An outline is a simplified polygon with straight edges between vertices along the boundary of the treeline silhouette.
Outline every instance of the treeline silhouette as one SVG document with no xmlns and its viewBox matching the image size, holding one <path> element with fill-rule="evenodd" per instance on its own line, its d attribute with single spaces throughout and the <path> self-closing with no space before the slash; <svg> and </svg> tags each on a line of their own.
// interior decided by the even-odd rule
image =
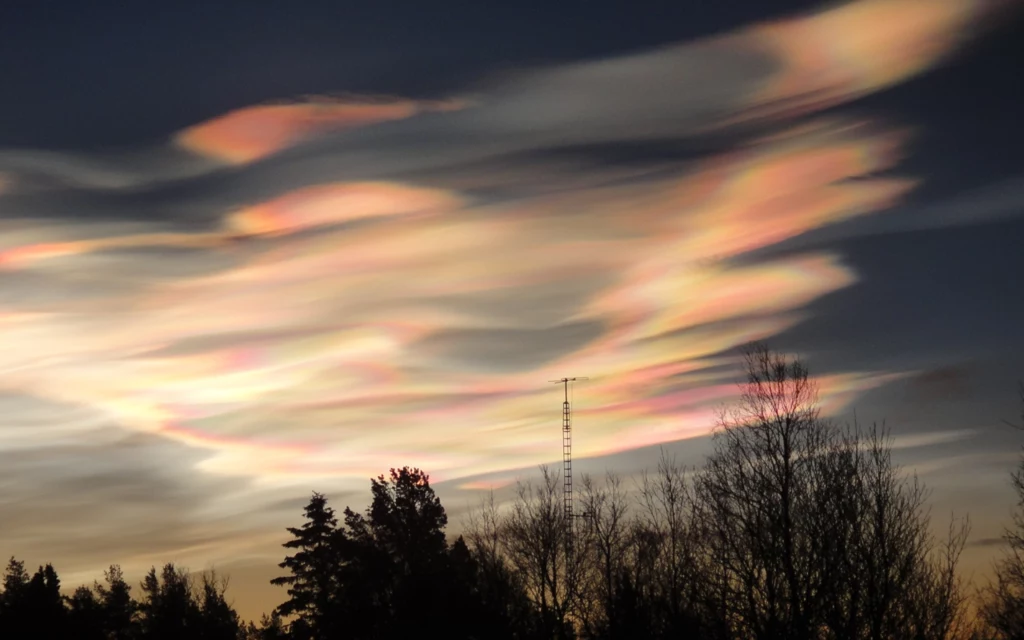
<svg viewBox="0 0 1024 640">
<path fill-rule="evenodd" d="M 565 514 L 560 478 L 543 467 L 541 482 L 520 484 L 511 503 L 499 506 L 492 498 L 470 517 L 460 537 L 447 542 L 447 516 L 424 471 L 406 466 L 371 480 L 372 501 L 363 514 L 347 508 L 338 516 L 323 494 L 313 493 L 300 526 L 290 528 L 282 574 L 271 582 L 287 589 L 287 600 L 258 624 L 243 624 L 224 595 L 226 583 L 211 572 L 196 577 L 170 564 L 145 576 L 137 601 L 116 564 L 105 573 L 105 581 L 62 596 L 56 571 L 49 564 L 30 576 L 18 560 L 9 562 L 0 595 L 0 640 L 24 638 L 262 640 L 386 640 L 410 637 L 507 640 L 634 639 L 879 640 L 1024 639 L 1024 461 L 1012 478 L 1021 501 L 1005 537 L 1009 547 L 988 587 L 969 593 L 956 569 L 970 529 L 967 519 L 950 518 L 946 535 L 934 538 L 923 485 L 891 462 L 891 439 L 884 428 L 837 425 L 819 416 L 813 384 L 803 364 L 756 344 L 746 351 L 746 378 L 738 404 L 720 415 L 710 455 L 701 469 L 685 469 L 668 456 L 631 491 L 613 474 L 600 483 L 585 477 L 577 497 L 580 514 Z"/>
<path fill-rule="evenodd" d="M 227 584 L 212 572 L 203 574 L 197 582 L 188 572 L 167 563 L 159 573 L 154 567 L 140 584 L 142 597 L 136 600 L 119 567 L 113 564 L 105 574 L 103 583 L 78 587 L 69 597 L 61 594 L 59 577 L 51 565 L 42 566 L 30 576 L 22 562 L 12 558 L 6 568 L 3 578 L 3 591 L 0 595 L 0 638 L 14 640 L 140 640 L 144 639 L 161 640 L 246 640 L 286 638 L 278 617 L 265 617 L 262 626 L 242 624 L 237 614 L 223 596 Z"/>
</svg>

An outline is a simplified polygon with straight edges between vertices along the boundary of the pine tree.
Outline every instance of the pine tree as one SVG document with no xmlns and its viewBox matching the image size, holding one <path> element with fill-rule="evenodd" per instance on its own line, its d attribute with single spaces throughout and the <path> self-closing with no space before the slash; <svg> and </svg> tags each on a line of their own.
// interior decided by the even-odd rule
<svg viewBox="0 0 1024 640">
<path fill-rule="evenodd" d="M 413 634 L 449 633 L 451 620 L 457 615 L 450 607 L 449 591 L 453 583 L 444 531 L 447 521 L 445 510 L 429 484 L 429 476 L 418 468 L 391 469 L 389 479 L 382 475 L 371 481 L 372 503 L 363 515 L 349 509 L 345 511 L 345 535 L 340 544 L 343 558 L 341 565 L 341 607 L 351 613 L 347 630 L 354 637 L 407 637 Z"/>
<path fill-rule="evenodd" d="M 89 587 L 84 585 L 78 587 L 68 599 L 69 610 L 68 614 L 69 628 L 74 631 L 74 637 L 78 640 L 107 640 L 107 636 L 104 632 L 104 612 L 101 604 L 97 598 L 95 592 Z"/>
<path fill-rule="evenodd" d="M 9 606 L 18 598 L 22 596 L 29 582 L 30 578 L 25 568 L 24 562 L 18 560 L 12 556 L 5 570 L 3 581 L 3 596 L 2 601 L 5 606 Z"/>
<path fill-rule="evenodd" d="M 296 616 L 289 628 L 294 640 L 320 640 L 333 637 L 335 592 L 337 587 L 339 531 L 333 509 L 328 506 L 325 495 L 314 492 L 304 511 L 307 522 L 300 527 L 287 528 L 288 532 L 294 537 L 282 546 L 296 550 L 294 554 L 286 557 L 279 567 L 288 570 L 291 574 L 270 580 L 273 585 L 287 586 L 289 599 L 276 609 L 276 613 L 283 617 Z"/>
<path fill-rule="evenodd" d="M 246 640 L 286 640 L 288 636 L 285 630 L 283 621 L 277 613 L 273 612 L 270 616 L 264 614 L 261 619 L 259 627 L 250 622 L 247 630 L 248 636 Z"/>
<path fill-rule="evenodd" d="M 3 591 L 0 595 L 0 638 L 18 640 L 29 637 L 32 630 L 30 625 L 32 621 L 26 615 L 26 607 L 28 600 L 30 577 L 23 562 L 11 557 L 4 573 L 3 580 Z"/>
<path fill-rule="evenodd" d="M 367 512 L 376 541 L 399 562 L 401 570 L 406 573 L 414 573 L 436 564 L 444 557 L 446 550 L 444 529 L 447 524 L 447 516 L 444 509 L 429 483 L 429 476 L 418 469 L 406 467 L 399 470 L 392 469 L 388 481 L 382 475 L 371 481 L 372 504 Z"/>
<path fill-rule="evenodd" d="M 187 571 L 175 567 L 173 563 L 167 563 L 158 576 L 155 567 L 151 569 L 142 582 L 142 590 L 145 596 L 141 604 L 143 636 L 148 640 L 178 640 L 182 638 L 197 638 L 199 634 L 201 612 L 192 595 L 192 581 Z"/>
<path fill-rule="evenodd" d="M 22 611 L 27 619 L 32 623 L 34 637 L 59 638 L 64 637 L 67 611 L 60 590 L 60 581 L 55 570 L 51 564 L 39 567 L 30 580 L 26 592 L 26 599 Z"/>
<path fill-rule="evenodd" d="M 130 640 L 136 636 L 137 619 L 140 605 L 131 596 L 131 586 L 127 582 L 119 565 L 113 564 L 104 572 L 105 584 L 96 583 L 95 588 L 103 615 L 103 627 L 106 637 L 110 640 Z"/>
</svg>

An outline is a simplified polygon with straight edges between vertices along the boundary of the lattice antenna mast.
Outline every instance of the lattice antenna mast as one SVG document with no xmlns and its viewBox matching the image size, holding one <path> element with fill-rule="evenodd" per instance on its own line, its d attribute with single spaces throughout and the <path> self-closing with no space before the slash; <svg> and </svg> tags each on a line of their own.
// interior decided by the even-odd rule
<svg viewBox="0 0 1024 640">
<path fill-rule="evenodd" d="M 563 493 L 564 511 L 567 523 L 571 523 L 574 516 L 573 503 L 571 440 L 572 430 L 572 406 L 570 401 L 569 384 L 578 380 L 588 380 L 586 377 L 569 377 L 549 382 L 563 384 L 564 394 L 562 417 L 563 470 Z"/>
</svg>

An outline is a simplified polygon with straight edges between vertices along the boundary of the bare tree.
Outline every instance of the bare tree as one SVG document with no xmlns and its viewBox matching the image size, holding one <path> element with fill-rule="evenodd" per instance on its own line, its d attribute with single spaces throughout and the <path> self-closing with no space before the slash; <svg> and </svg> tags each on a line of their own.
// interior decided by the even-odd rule
<svg viewBox="0 0 1024 640">
<path fill-rule="evenodd" d="M 540 484 L 522 483 L 518 486 L 516 498 L 501 528 L 502 548 L 512 568 L 520 578 L 539 609 L 543 638 L 567 638 L 573 635 L 574 620 L 580 603 L 579 585 L 585 562 L 588 540 L 585 531 L 564 514 L 560 480 L 546 467 L 541 467 L 542 477 Z"/>
<path fill-rule="evenodd" d="M 932 535 L 926 505 L 929 493 L 915 475 L 906 475 L 891 459 L 892 440 L 887 430 L 876 426 L 865 433 L 855 426 L 832 456 L 833 477 L 844 477 L 843 487 L 833 487 L 831 504 L 841 505 L 838 518 L 826 510 L 821 512 L 821 518 L 832 517 L 837 524 L 829 528 L 838 542 L 833 588 L 826 603 L 827 625 L 835 637 L 894 638 L 957 638 L 964 630 L 965 595 L 955 571 L 970 529 L 969 520 L 951 518 L 945 542 L 938 543 Z"/>
<path fill-rule="evenodd" d="M 687 481 L 685 469 L 662 449 L 655 474 L 643 473 L 638 491 L 639 513 L 632 543 L 637 546 L 634 556 L 641 570 L 635 572 L 638 585 L 647 582 L 647 598 L 653 610 L 653 632 L 666 637 L 697 637 L 709 634 L 708 622 L 715 618 L 716 607 L 711 587 L 714 579 L 715 565 L 710 557 L 695 515 L 696 504 L 693 489 Z"/>
<path fill-rule="evenodd" d="M 1011 475 L 1012 485 L 1017 495 L 1017 504 L 1013 513 L 1011 525 L 1004 530 L 1003 538 L 1008 548 L 1005 555 L 995 564 L 993 581 L 983 590 L 979 607 L 980 616 L 992 637 L 1010 640 L 1024 639 L 1024 455 Z M 1024 382 L 1019 389 L 1021 401 L 1024 406 Z M 1024 429 L 1024 409 L 1022 411 L 1020 428 Z"/>
<path fill-rule="evenodd" d="M 805 368 L 798 360 L 791 361 L 757 344 L 745 352 L 747 376 L 738 405 L 722 413 L 714 439 L 715 448 L 697 482 L 703 527 L 723 575 L 718 579 L 733 637 L 776 638 L 810 638 L 815 627 L 814 617 L 821 609 L 819 599 L 831 576 L 822 575 L 808 521 L 815 510 L 815 462 L 829 449 L 831 432 L 822 425 L 816 406 L 816 391 Z"/>
<path fill-rule="evenodd" d="M 580 594 L 580 617 L 587 634 L 592 637 L 620 638 L 623 632 L 618 600 L 621 578 L 624 571 L 630 538 L 630 522 L 628 518 L 628 501 L 620 477 L 608 473 L 603 487 L 596 486 L 591 477 L 584 475 L 582 484 L 581 504 L 585 517 L 584 522 L 588 535 L 590 556 L 587 560 L 586 571 L 581 575 Z"/>
<path fill-rule="evenodd" d="M 730 637 L 808 640 L 815 638 L 926 638 L 939 640 L 954 637 L 962 629 L 964 600 L 955 569 L 970 525 L 953 521 L 945 544 L 937 544 L 929 530 L 925 488 L 913 477 L 907 477 L 891 462 L 891 438 L 877 427 L 866 434 L 855 426 L 844 431 L 819 416 L 815 387 L 805 366 L 756 344 L 746 351 L 747 376 L 738 406 L 722 414 L 715 436 L 715 448 L 697 482 L 698 513 L 714 571 L 708 582 L 716 591 Z"/>
<path fill-rule="evenodd" d="M 470 512 L 464 534 L 466 540 L 470 548 L 474 553 L 477 560 L 482 566 L 487 567 L 497 566 L 503 564 L 501 541 L 501 535 L 502 519 L 492 491 L 476 511 Z"/>
<path fill-rule="evenodd" d="M 492 499 L 473 519 L 467 537 L 478 558 L 512 575 L 533 601 L 540 623 L 534 626 L 542 638 L 567 638 L 578 628 L 588 638 L 700 638 L 785 640 L 947 640 L 966 634 L 965 598 L 955 570 L 969 531 L 969 522 L 952 520 L 946 541 L 937 541 L 930 531 L 926 489 L 915 476 L 905 474 L 891 459 L 892 440 L 885 428 L 839 427 L 819 416 L 815 387 L 804 364 L 755 345 L 746 351 L 746 376 L 738 405 L 722 412 L 715 432 L 713 452 L 691 482 L 685 469 L 663 452 L 655 473 L 643 473 L 631 504 L 619 478 L 610 475 L 601 486 L 585 476 L 579 501 L 588 517 L 581 520 L 565 516 L 559 479 L 544 467 L 540 484 L 521 484 L 507 513 L 499 513 Z M 1016 479 L 1022 495 L 1020 529 L 1024 532 L 1024 462 Z M 1024 559 L 1024 533 L 1017 540 Z M 1017 573 L 1024 586 L 1023 562 Z"/>
</svg>

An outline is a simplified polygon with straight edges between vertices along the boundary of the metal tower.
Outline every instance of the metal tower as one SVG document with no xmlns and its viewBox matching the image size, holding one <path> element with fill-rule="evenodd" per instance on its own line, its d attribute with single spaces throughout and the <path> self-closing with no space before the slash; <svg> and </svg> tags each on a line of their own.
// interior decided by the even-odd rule
<svg viewBox="0 0 1024 640">
<path fill-rule="evenodd" d="M 567 522 L 571 523 L 574 516 L 573 505 L 571 443 L 572 411 L 569 389 L 569 384 L 578 380 L 587 380 L 587 377 L 575 377 L 549 381 L 553 383 L 563 384 L 564 398 L 562 416 L 563 469 L 563 491 L 564 511 Z"/>
</svg>

